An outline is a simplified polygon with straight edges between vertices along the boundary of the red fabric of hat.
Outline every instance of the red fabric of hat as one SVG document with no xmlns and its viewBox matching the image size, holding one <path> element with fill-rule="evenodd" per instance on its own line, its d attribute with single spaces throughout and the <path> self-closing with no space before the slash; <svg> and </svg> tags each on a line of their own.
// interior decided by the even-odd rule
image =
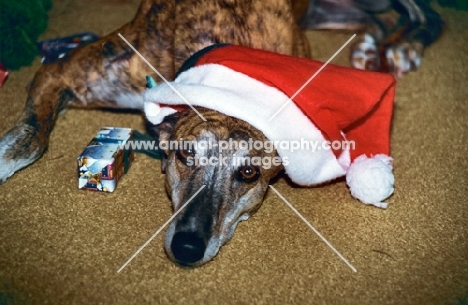
<svg viewBox="0 0 468 305">
<path fill-rule="evenodd" d="M 325 138 L 331 141 L 344 140 L 342 131 L 348 141 L 356 141 L 355 149 L 351 150 L 351 161 L 363 154 L 369 155 L 382 154 L 389 155 L 390 145 L 390 131 L 395 85 L 395 79 L 392 75 L 346 68 L 332 65 L 328 65 L 313 78 L 293 99 L 296 104 L 322 132 Z M 241 73 L 245 74 L 265 84 L 276 88 L 291 98 L 324 64 L 320 62 L 241 46 L 228 46 L 210 51 L 197 62 L 196 66 L 207 64 L 219 64 Z M 341 154 L 341 150 L 333 150 L 337 157 Z"/>
</svg>

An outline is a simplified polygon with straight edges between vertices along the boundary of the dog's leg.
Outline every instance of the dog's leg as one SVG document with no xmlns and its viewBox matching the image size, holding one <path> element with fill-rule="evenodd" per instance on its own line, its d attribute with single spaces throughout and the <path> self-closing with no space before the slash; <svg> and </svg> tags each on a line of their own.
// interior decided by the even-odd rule
<svg viewBox="0 0 468 305">
<path fill-rule="evenodd" d="M 136 47 L 166 78 L 170 79 L 174 77 L 173 44 L 174 1 L 143 1 L 134 20 L 120 29 L 96 42 L 75 50 L 62 59 L 52 64 L 43 66 L 36 74 L 29 89 L 27 101 L 24 111 L 12 129 L 7 132 L 0 142 L 0 183 L 22 168 L 37 160 L 47 148 L 51 131 L 59 113 L 69 107 L 87 107 L 128 108 L 141 109 L 143 104 L 141 93 L 145 87 L 145 75 L 154 73 L 126 44 L 118 35 L 119 32 Z"/>
<path fill-rule="evenodd" d="M 47 148 L 49 136 L 58 113 L 68 107 L 97 107 L 141 109 L 143 102 L 141 93 L 145 87 L 145 75 L 153 75 L 152 71 L 117 34 L 121 33 L 165 78 L 172 80 L 175 72 L 189 56 L 206 46 L 217 43 L 231 43 L 304 57 L 310 57 L 307 40 L 294 21 L 289 1 L 267 1 L 261 0 L 247 1 L 233 4 L 229 1 L 187 0 L 182 1 L 168 0 L 143 0 L 135 19 L 117 31 L 96 42 L 77 49 L 56 63 L 42 67 L 36 75 L 29 92 L 28 101 L 23 113 L 15 125 L 0 142 L 0 182 L 4 181 L 18 170 L 30 164 L 39 158 Z"/>
<path fill-rule="evenodd" d="M 349 1 L 323 0 L 309 0 L 309 4 L 306 13 L 300 18 L 300 26 L 305 29 L 319 29 L 342 30 L 361 30 L 373 22 L 372 18 L 359 6 Z M 379 3 L 383 1 L 375 1 Z"/>
<path fill-rule="evenodd" d="M 376 12 L 382 10 L 386 10 L 390 5 L 390 0 L 379 0 L 375 1 L 363 0 L 346 1 L 332 0 L 310 0 L 306 13 L 302 17 L 300 23 L 302 28 L 310 29 L 343 30 L 361 34 L 353 41 L 359 41 L 352 46 L 351 57 L 351 65 L 359 69 L 374 70 L 378 69 L 380 65 L 377 47 L 374 36 L 381 40 L 384 36 L 380 28 L 373 17 L 372 12 Z M 372 32 L 373 36 L 362 34 L 364 32 Z"/>
<path fill-rule="evenodd" d="M 409 19 L 409 23 L 401 33 L 400 37 L 394 37 L 397 39 L 387 39 L 385 46 L 385 57 L 389 71 L 399 76 L 406 72 L 413 71 L 419 68 L 421 64 L 424 49 L 438 39 L 444 31 L 445 24 L 440 15 L 436 12 L 427 4 L 423 1 L 417 0 L 398 0 L 408 13 Z"/>
<path fill-rule="evenodd" d="M 331 0 L 310 0 L 308 9 L 301 21 L 301 26 L 305 28 L 318 29 L 332 29 L 347 30 L 364 33 L 357 38 L 351 49 L 351 66 L 360 69 L 391 72 L 398 75 L 417 69 L 421 63 L 421 59 L 424 48 L 434 42 L 442 33 L 444 24 L 439 14 L 422 1 L 418 0 L 351 0 L 347 1 Z"/>
<path fill-rule="evenodd" d="M 352 47 L 351 62 L 354 67 L 362 69 L 384 71 L 393 73 L 398 76 L 408 72 L 413 71 L 420 67 L 424 49 L 435 41 L 442 34 L 444 27 L 444 23 L 439 14 L 423 1 L 415 0 L 395 0 L 392 4 L 392 9 L 385 13 L 379 14 L 371 15 L 375 23 L 366 29 L 366 34 Z"/>
</svg>

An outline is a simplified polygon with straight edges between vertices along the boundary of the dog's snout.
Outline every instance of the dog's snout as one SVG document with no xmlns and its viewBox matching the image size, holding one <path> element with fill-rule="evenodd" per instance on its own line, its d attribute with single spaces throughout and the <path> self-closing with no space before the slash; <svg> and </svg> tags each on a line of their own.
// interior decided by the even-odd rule
<svg viewBox="0 0 468 305">
<path fill-rule="evenodd" d="M 191 232 L 179 232 L 174 235 L 171 245 L 171 249 L 175 259 L 179 264 L 184 265 L 192 264 L 202 259 L 205 253 L 206 245 L 203 239 L 196 234 Z"/>
</svg>

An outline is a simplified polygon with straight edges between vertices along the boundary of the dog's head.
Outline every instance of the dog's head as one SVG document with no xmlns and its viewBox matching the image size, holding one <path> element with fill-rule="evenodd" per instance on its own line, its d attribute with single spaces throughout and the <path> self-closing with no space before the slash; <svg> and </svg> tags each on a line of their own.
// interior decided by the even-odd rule
<svg viewBox="0 0 468 305">
<path fill-rule="evenodd" d="M 211 260 L 218 252 L 221 246 L 231 239 L 239 221 L 248 219 L 261 205 L 270 180 L 278 174 L 283 167 L 274 147 L 266 145 L 260 149 L 254 147 L 253 143 L 269 143 L 263 133 L 243 121 L 227 116 L 215 111 L 198 108 L 207 121 L 203 121 L 195 112 L 188 110 L 177 116 L 166 120 L 157 127 L 161 149 L 166 153 L 162 163 L 162 168 L 166 175 L 166 187 L 173 204 L 174 212 L 178 211 L 196 192 L 203 188 L 174 219 L 168 229 L 165 241 L 165 249 L 171 260 L 182 266 L 191 267 L 199 266 Z"/>
</svg>

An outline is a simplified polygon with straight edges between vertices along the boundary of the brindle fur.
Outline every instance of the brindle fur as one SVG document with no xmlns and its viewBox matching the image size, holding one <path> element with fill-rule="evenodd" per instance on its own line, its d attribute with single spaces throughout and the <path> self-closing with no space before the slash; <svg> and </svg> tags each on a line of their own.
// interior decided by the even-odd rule
<svg viewBox="0 0 468 305">
<path fill-rule="evenodd" d="M 206 166 L 187 165 L 180 157 L 178 149 L 165 150 L 166 157 L 162 162 L 166 177 L 166 187 L 176 212 L 194 194 L 204 185 L 204 189 L 181 211 L 170 225 L 166 235 L 165 248 L 168 255 L 172 260 L 183 266 L 195 267 L 205 263 L 210 260 L 218 253 L 219 248 L 231 238 L 239 221 L 248 219 L 260 206 L 271 179 L 280 172 L 283 166 L 258 166 L 259 174 L 258 179 L 251 182 L 243 182 L 238 179 L 239 171 L 242 166 L 234 162 L 235 158 L 246 157 L 250 158 L 259 157 L 272 159 L 277 156 L 276 151 L 268 151 L 252 149 L 248 150 L 233 146 L 222 150 L 218 149 L 220 141 L 227 141 L 232 140 L 238 142 L 253 139 L 263 143 L 267 140 L 263 133 L 241 120 L 226 116 L 216 111 L 198 108 L 199 112 L 207 119 L 205 123 L 194 111 L 184 111 L 175 125 L 168 119 L 158 127 L 160 141 L 194 141 L 198 143 L 210 141 L 215 149 L 195 151 L 197 156 L 226 161 Z M 193 254 L 190 250 L 199 251 L 200 258 Z M 184 235 L 188 240 L 179 237 Z M 193 241 L 199 239 L 199 244 Z"/>
<path fill-rule="evenodd" d="M 32 81 L 24 111 L 12 129 L 8 131 L 0 141 L 0 183 L 22 168 L 39 159 L 47 148 L 50 134 L 59 113 L 68 107 L 107 108 L 125 108 L 142 109 L 143 102 L 141 93 L 145 87 L 145 75 L 152 75 L 157 81 L 161 80 L 117 34 L 121 33 L 167 80 L 172 80 L 176 71 L 191 54 L 213 43 L 229 43 L 249 46 L 302 57 L 310 56 L 307 39 L 299 29 L 295 21 L 303 10 L 308 10 L 302 19 L 302 26 L 313 28 L 364 30 L 371 35 L 371 43 L 359 38 L 353 48 L 351 63 L 354 67 L 372 70 L 391 70 L 397 75 L 418 68 L 424 48 L 441 35 L 443 23 L 439 15 L 421 0 L 309 0 L 308 7 L 301 1 L 278 0 L 143 0 L 133 20 L 119 29 L 95 42 L 77 49 L 55 63 L 41 67 Z"/>
<path fill-rule="evenodd" d="M 0 183 L 16 171 L 38 159 L 47 148 L 50 133 L 58 114 L 67 107 L 108 108 L 125 108 L 142 109 L 143 103 L 141 92 L 145 89 L 145 75 L 153 75 L 158 82 L 162 81 L 118 35 L 118 32 L 124 37 L 168 80 L 172 80 L 176 71 L 191 54 L 213 43 L 229 43 L 248 46 L 306 58 L 310 54 L 307 40 L 294 20 L 289 0 L 187 0 L 179 1 L 157 0 L 143 0 L 134 19 L 129 23 L 98 41 L 74 50 L 62 59 L 49 65 L 44 65 L 36 74 L 30 87 L 27 104 L 23 113 L 15 125 L 0 142 Z"/>
<path fill-rule="evenodd" d="M 362 34 L 354 40 L 351 50 L 351 65 L 356 68 L 377 71 L 390 72 L 398 76 L 419 68 L 424 49 L 438 39 L 444 31 L 445 24 L 440 15 L 429 6 L 426 0 L 344 0 L 340 1 L 332 0 L 309 0 L 309 5 L 300 22 L 303 27 L 314 29 L 351 30 Z"/>
</svg>

